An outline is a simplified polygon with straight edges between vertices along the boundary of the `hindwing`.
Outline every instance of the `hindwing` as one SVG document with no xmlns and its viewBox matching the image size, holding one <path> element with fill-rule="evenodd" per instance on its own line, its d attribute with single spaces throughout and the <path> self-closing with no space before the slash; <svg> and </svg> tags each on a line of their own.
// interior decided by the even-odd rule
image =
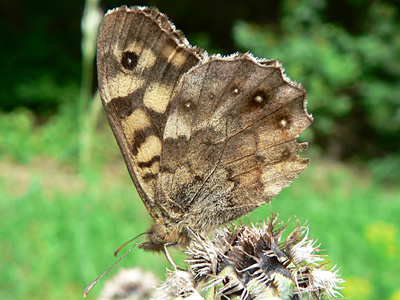
<svg viewBox="0 0 400 300">
<path fill-rule="evenodd" d="M 195 229 L 203 230 L 239 217 L 270 201 L 285 187 L 289 185 L 308 164 L 308 159 L 299 158 L 298 153 L 307 148 L 306 143 L 298 144 L 296 140 L 301 132 L 312 123 L 312 117 L 307 113 L 305 91 L 284 77 L 282 68 L 276 60 L 260 61 L 247 54 L 225 58 L 214 57 L 195 67 L 183 76 L 178 92 L 171 106 L 164 133 L 163 147 L 161 159 L 161 172 L 158 184 L 159 199 L 163 199 L 163 205 L 167 210 L 175 212 L 177 220 L 182 218 Z"/>
</svg>

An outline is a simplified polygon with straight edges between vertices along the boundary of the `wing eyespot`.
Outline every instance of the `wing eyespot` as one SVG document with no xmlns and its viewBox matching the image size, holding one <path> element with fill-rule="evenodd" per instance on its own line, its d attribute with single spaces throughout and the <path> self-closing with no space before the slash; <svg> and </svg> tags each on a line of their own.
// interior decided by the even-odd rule
<svg viewBox="0 0 400 300">
<path fill-rule="evenodd" d="M 272 97 L 270 94 L 263 90 L 258 90 L 256 93 L 255 92 L 251 98 L 251 100 L 252 104 L 257 105 L 264 105 L 269 102 L 272 98 Z"/>
<path fill-rule="evenodd" d="M 290 129 L 292 125 L 292 119 L 290 113 L 286 111 L 284 111 L 282 112 L 277 114 L 276 118 L 275 127 L 275 128 L 279 129 L 284 130 Z"/>
<path fill-rule="evenodd" d="M 194 109 L 195 104 L 194 103 L 192 99 L 187 99 L 182 101 L 183 107 L 186 110 Z"/>
<path fill-rule="evenodd" d="M 138 56 L 136 53 L 128 51 L 124 52 L 121 59 L 121 63 L 124 68 L 128 70 L 133 70 L 136 68 L 138 61 Z"/>
</svg>

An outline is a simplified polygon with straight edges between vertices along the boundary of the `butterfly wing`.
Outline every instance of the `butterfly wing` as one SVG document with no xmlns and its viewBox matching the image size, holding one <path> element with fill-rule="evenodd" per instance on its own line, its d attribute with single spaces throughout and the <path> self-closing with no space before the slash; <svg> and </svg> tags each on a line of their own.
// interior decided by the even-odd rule
<svg viewBox="0 0 400 300">
<path fill-rule="evenodd" d="M 97 60 L 100 94 L 107 116 L 124 158 L 130 174 L 144 203 L 152 217 L 157 219 L 160 215 L 155 199 L 156 182 L 159 171 L 159 163 L 162 150 L 162 138 L 167 118 L 166 114 L 170 101 L 175 95 L 178 83 L 183 74 L 199 62 L 203 55 L 196 49 L 191 47 L 181 33 L 174 28 L 165 15 L 161 14 L 157 9 L 136 7 L 129 9 L 124 6 L 109 12 L 105 15 L 101 27 L 98 42 Z"/>
<path fill-rule="evenodd" d="M 189 71 L 182 79 L 179 91 L 171 106 L 164 133 L 161 167 L 161 172 L 158 183 L 159 199 L 164 199 L 163 206 L 170 211 L 175 211 L 175 220 L 182 220 L 194 229 L 203 230 L 239 217 L 270 201 L 285 187 L 289 185 L 308 164 L 308 160 L 299 157 L 298 153 L 307 148 L 306 143 L 298 144 L 296 140 L 301 132 L 312 123 L 312 117 L 307 113 L 305 91 L 284 77 L 282 68 L 276 60 L 258 61 L 249 55 L 245 54 L 230 58 L 214 57 Z"/>
</svg>

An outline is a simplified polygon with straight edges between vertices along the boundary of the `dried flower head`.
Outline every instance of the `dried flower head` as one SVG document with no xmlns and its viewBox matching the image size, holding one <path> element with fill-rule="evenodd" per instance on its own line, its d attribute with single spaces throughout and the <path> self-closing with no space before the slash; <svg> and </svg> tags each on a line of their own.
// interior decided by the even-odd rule
<svg viewBox="0 0 400 300">
<path fill-rule="evenodd" d="M 185 297 L 193 297 L 193 299 L 283 299 L 287 300 L 296 299 L 318 299 L 331 298 L 342 295 L 337 291 L 339 284 L 343 282 L 335 267 L 327 271 L 325 260 L 319 253 L 319 244 L 308 237 L 309 228 L 297 222 L 296 228 L 288 235 L 285 241 L 281 242 L 282 235 L 286 228 L 281 222 L 276 222 L 278 215 L 274 215 L 265 222 L 260 222 L 254 225 L 231 225 L 217 231 L 209 237 L 193 232 L 193 240 L 187 249 L 187 272 L 181 271 L 179 277 L 176 273 L 170 279 L 182 277 L 182 272 L 193 281 L 186 285 Z M 179 299 L 183 294 L 176 289 L 167 299 Z"/>
<path fill-rule="evenodd" d="M 191 273 L 184 271 L 177 270 L 173 271 L 168 270 L 167 278 L 153 299 L 173 300 L 205 300 L 197 291 L 194 286 L 195 282 Z"/>
<path fill-rule="evenodd" d="M 153 273 L 144 271 L 139 268 L 132 269 L 121 269 L 117 274 L 107 281 L 100 295 L 99 300 L 111 300 L 115 299 L 136 300 L 144 300 L 154 296 L 155 291 L 154 287 L 158 285 L 158 281 Z"/>
</svg>

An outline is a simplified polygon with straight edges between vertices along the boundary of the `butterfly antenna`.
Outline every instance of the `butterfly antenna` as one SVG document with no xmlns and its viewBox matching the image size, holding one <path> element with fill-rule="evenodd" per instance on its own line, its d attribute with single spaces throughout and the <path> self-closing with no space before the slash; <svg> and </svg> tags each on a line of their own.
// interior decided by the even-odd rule
<svg viewBox="0 0 400 300">
<path fill-rule="evenodd" d="M 135 240 L 141 236 L 149 233 L 147 232 L 143 232 L 145 233 L 142 233 L 136 236 L 123 244 L 117 248 L 114 252 L 114 256 L 117 256 L 118 252 L 128 244 Z M 138 241 L 139 243 L 143 238 Z"/>
<path fill-rule="evenodd" d="M 96 283 L 106 274 L 123 259 L 125 258 L 127 254 L 128 254 L 136 247 L 138 243 L 142 241 L 145 237 L 142 237 L 117 261 L 110 267 L 104 272 L 95 280 L 90 284 L 87 287 L 84 292 L 84 297 L 86 298 L 89 292 Z M 132 239 L 117 249 L 118 250 L 133 240 L 139 237 L 145 233 L 143 233 Z"/>
</svg>

